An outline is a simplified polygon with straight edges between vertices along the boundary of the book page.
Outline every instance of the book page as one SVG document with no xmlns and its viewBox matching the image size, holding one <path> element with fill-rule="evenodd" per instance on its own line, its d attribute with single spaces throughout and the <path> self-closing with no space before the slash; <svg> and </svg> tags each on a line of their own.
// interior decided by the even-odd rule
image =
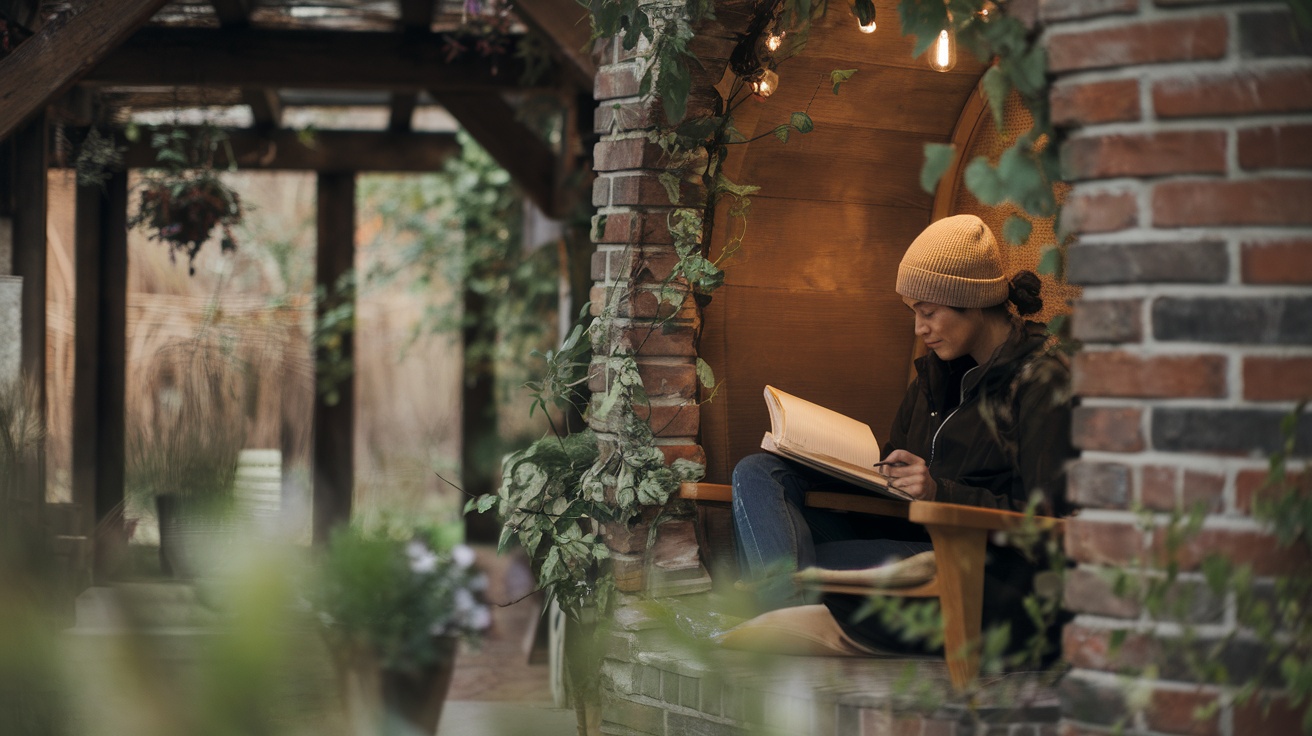
<svg viewBox="0 0 1312 736">
<path fill-rule="evenodd" d="M 881 459 L 881 449 L 870 427 L 864 423 L 767 385 L 765 389 L 765 398 L 771 419 L 773 440 L 779 448 L 831 458 L 861 469 L 869 469 Z"/>
</svg>

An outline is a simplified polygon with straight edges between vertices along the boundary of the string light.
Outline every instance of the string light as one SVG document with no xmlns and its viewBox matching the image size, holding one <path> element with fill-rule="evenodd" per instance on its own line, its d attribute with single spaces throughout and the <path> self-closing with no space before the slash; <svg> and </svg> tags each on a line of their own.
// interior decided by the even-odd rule
<svg viewBox="0 0 1312 736">
<path fill-rule="evenodd" d="M 928 60 L 931 68 L 940 72 L 947 72 L 955 66 L 957 59 L 956 45 L 954 35 L 950 29 L 941 30 L 938 37 L 930 47 Z"/>
<path fill-rule="evenodd" d="M 778 51 L 782 44 L 786 32 L 781 32 L 777 34 L 772 33 L 768 35 L 765 44 L 768 51 L 773 52 Z"/>
<path fill-rule="evenodd" d="M 779 76 L 773 70 L 765 69 L 750 81 L 752 92 L 759 97 L 763 98 L 767 98 L 773 94 L 778 88 L 779 82 Z"/>
<path fill-rule="evenodd" d="M 866 34 L 875 33 L 877 25 L 876 21 L 873 17 L 868 24 L 861 24 L 858 19 L 858 27 L 861 32 Z"/>
</svg>

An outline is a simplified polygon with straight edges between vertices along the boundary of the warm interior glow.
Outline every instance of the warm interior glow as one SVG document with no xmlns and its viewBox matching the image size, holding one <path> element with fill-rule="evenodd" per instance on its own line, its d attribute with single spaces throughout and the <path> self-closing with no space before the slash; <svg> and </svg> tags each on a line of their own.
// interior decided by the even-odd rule
<svg viewBox="0 0 1312 736">
<path fill-rule="evenodd" d="M 767 37 L 766 44 L 767 49 L 772 52 L 776 51 L 781 47 L 784 33 L 777 34 L 771 34 Z"/>
<path fill-rule="evenodd" d="M 931 47 L 929 57 L 929 63 L 932 69 L 942 72 L 948 71 L 954 67 L 956 62 L 956 52 L 954 35 L 948 30 L 944 28 L 940 33 L 938 38 Z"/>
<path fill-rule="evenodd" d="M 760 97 L 765 98 L 771 95 L 777 90 L 779 82 L 779 77 L 774 71 L 766 69 L 759 76 L 751 81 L 751 87 L 754 94 Z"/>
</svg>

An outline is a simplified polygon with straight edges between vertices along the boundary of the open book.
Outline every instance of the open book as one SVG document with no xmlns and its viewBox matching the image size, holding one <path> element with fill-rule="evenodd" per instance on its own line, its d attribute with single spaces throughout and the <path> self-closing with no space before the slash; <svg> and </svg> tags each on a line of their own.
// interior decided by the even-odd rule
<svg viewBox="0 0 1312 736">
<path fill-rule="evenodd" d="M 764 394 L 771 421 L 771 431 L 764 434 L 761 446 L 764 450 L 799 462 L 832 476 L 889 497 L 906 500 L 911 497 L 888 486 L 888 481 L 873 465 L 880 461 L 881 449 L 870 427 L 864 423 L 767 385 Z"/>
</svg>

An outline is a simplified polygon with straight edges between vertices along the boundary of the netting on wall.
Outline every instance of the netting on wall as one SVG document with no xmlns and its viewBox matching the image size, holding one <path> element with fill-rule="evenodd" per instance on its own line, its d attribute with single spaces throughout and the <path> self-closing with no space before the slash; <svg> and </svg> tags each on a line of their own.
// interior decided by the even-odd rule
<svg viewBox="0 0 1312 736">
<path fill-rule="evenodd" d="M 1036 272 L 1042 250 L 1055 243 L 1054 218 L 1030 217 L 1033 228 L 1027 243 L 1018 246 L 1007 243 L 1002 237 L 1003 225 L 1012 214 L 1024 214 L 1018 207 L 1010 202 L 994 207 L 984 205 L 958 180 L 951 212 L 955 214 L 975 214 L 990 226 L 999 242 L 1008 274 L 1024 269 Z M 986 109 L 962 161 L 968 162 L 981 155 L 996 165 L 999 157 L 1014 141 L 1017 136 L 1030 129 L 1032 118 L 1014 92 L 1005 108 L 1001 131 L 994 125 L 991 113 Z M 1056 281 L 1051 275 L 1042 276 L 1044 308 L 1041 312 L 1027 318 L 1043 322 L 1071 311 L 1070 302 L 1081 294 L 1078 287 Z M 1059 204 L 1065 199 L 1069 186 L 1060 182 L 1055 189 Z"/>
</svg>

